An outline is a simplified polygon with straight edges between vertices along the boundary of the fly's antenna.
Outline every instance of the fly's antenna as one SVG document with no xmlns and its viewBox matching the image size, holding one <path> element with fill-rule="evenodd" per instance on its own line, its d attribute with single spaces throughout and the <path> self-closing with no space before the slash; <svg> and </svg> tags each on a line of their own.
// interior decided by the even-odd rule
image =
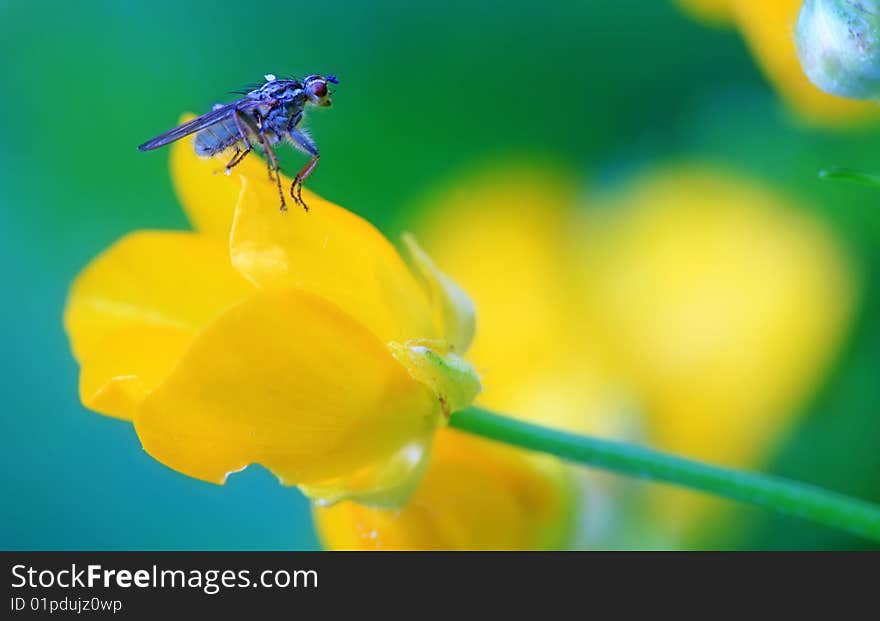
<svg viewBox="0 0 880 621">
<path fill-rule="evenodd" d="M 339 82 L 337 76 L 334 74 L 329 74 L 331 75 L 327 75 L 325 79 L 330 83 L 338 85 Z"/>
</svg>

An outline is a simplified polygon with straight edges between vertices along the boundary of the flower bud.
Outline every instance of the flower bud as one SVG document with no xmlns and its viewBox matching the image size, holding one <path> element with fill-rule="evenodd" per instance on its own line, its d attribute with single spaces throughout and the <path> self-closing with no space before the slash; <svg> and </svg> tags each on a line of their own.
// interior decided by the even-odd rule
<svg viewBox="0 0 880 621">
<path fill-rule="evenodd" d="M 852 99 L 880 99 L 880 0 L 805 0 L 800 11 L 796 27 L 796 40 L 799 59 L 804 72 L 816 86 L 827 93 Z"/>
</svg>

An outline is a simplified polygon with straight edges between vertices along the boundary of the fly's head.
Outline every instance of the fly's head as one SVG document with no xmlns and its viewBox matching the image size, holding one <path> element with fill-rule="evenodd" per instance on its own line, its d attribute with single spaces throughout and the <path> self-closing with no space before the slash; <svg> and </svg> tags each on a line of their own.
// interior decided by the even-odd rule
<svg viewBox="0 0 880 621">
<path fill-rule="evenodd" d="M 303 81 L 302 85 L 309 103 L 316 106 L 323 107 L 328 107 L 332 104 L 331 99 L 332 92 L 329 87 L 330 84 L 339 84 L 337 79 L 334 75 L 323 76 L 314 74 L 306 77 Z"/>
</svg>

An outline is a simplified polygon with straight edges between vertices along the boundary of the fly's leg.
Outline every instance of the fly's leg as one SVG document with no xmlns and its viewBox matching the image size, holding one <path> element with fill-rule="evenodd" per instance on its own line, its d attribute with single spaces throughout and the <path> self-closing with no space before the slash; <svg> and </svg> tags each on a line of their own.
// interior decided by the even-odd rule
<svg viewBox="0 0 880 621">
<path fill-rule="evenodd" d="M 238 165 L 252 150 L 252 146 L 246 130 L 246 121 L 239 111 L 235 110 L 233 113 L 233 119 L 239 132 L 242 141 L 244 145 L 244 150 L 240 152 L 240 148 L 236 144 L 234 156 L 226 166 L 224 171 L 226 175 L 230 174 L 232 168 Z"/>
<path fill-rule="evenodd" d="M 243 152 L 239 153 L 239 148 L 236 144 L 236 154 L 228 164 L 225 169 L 225 173 L 228 175 L 233 167 L 239 164 L 252 150 L 252 145 L 246 130 L 247 122 L 238 110 L 233 111 L 233 119 L 239 132 L 240 136 L 245 148 Z"/>
<path fill-rule="evenodd" d="M 253 133 L 253 127 L 244 117 L 239 110 L 235 110 L 232 115 L 234 121 L 247 151 L 251 150 L 252 146 L 248 136 L 247 129 L 251 130 Z"/>
<path fill-rule="evenodd" d="M 299 149 L 310 155 L 311 159 L 302 167 L 295 177 L 290 188 L 290 193 L 296 203 L 303 207 L 308 212 L 308 208 L 301 196 L 303 183 L 312 173 L 316 167 L 320 158 L 317 146 L 307 135 L 300 131 L 295 129 L 290 129 L 290 136 L 294 145 Z"/>
<path fill-rule="evenodd" d="M 310 176 L 318 164 L 320 156 L 316 153 L 298 172 L 291 185 L 290 192 L 296 203 L 302 206 L 305 211 L 308 211 L 308 207 L 301 196 L 304 181 Z"/>
<path fill-rule="evenodd" d="M 237 145 L 234 155 L 230 161 L 225 167 L 224 172 L 227 176 L 231 173 L 231 169 L 238 165 L 247 155 L 251 152 L 252 148 L 250 144 L 246 144 L 245 150 L 241 150 Z"/>
<path fill-rule="evenodd" d="M 277 158 L 272 148 L 269 144 L 268 140 L 264 139 L 263 142 L 263 149 L 271 163 L 280 199 L 280 210 L 286 212 L 287 208 L 281 183 L 281 178 L 280 169 Z"/>
<path fill-rule="evenodd" d="M 267 157 L 275 174 L 275 178 L 280 198 L 280 210 L 284 211 L 288 210 L 286 204 L 280 178 L 280 168 L 276 157 L 274 151 L 270 145 L 268 140 L 263 133 L 262 128 L 255 127 L 253 123 L 242 115 L 239 110 L 235 110 L 233 117 L 247 147 L 250 147 L 250 142 L 248 141 L 244 127 L 247 127 L 251 132 L 257 136 L 261 143 L 262 148 Z"/>
<path fill-rule="evenodd" d="M 224 174 L 229 175 L 232 169 L 237 162 L 238 158 L 240 154 L 241 150 L 236 144 L 235 148 L 235 152 L 230 160 L 224 168 Z"/>
<path fill-rule="evenodd" d="M 287 124 L 287 130 L 288 134 L 295 129 L 295 128 L 301 121 L 303 116 L 303 112 L 301 111 L 290 117 Z M 270 167 L 269 174 L 270 179 L 272 179 L 272 173 Z M 292 194 L 291 196 L 296 199 Z"/>
<path fill-rule="evenodd" d="M 275 181 L 275 177 L 273 173 L 272 166 L 272 165 L 268 158 L 267 159 L 266 163 L 267 165 L 267 169 L 268 179 L 271 181 Z"/>
<path fill-rule="evenodd" d="M 266 141 L 265 135 L 264 120 L 262 116 L 258 111 L 254 111 L 254 115 L 257 122 L 258 129 L 258 133 L 261 139 L 261 145 Z M 275 180 L 273 173 L 272 166 L 270 161 L 268 157 L 266 160 L 267 170 L 268 177 L 271 182 Z"/>
</svg>

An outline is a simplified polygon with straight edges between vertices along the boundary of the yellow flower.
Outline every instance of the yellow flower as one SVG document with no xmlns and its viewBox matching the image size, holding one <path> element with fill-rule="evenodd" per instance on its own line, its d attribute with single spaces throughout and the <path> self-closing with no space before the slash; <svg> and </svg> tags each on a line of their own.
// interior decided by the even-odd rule
<svg viewBox="0 0 880 621">
<path fill-rule="evenodd" d="M 802 0 L 677 0 L 688 12 L 713 22 L 729 21 L 734 23 L 746 41 L 760 67 L 794 111 L 807 121 L 818 124 L 846 125 L 878 117 L 878 107 L 872 102 L 850 100 L 825 93 L 811 83 L 804 73 L 797 56 L 794 34 L 794 29 Z"/>
<path fill-rule="evenodd" d="M 380 504 L 396 504 L 409 493 L 423 471 L 441 409 L 465 407 L 480 387 L 462 358 L 473 330 L 473 309 L 466 297 L 410 241 L 416 273 L 410 271 L 395 249 L 365 220 L 308 192 L 306 199 L 312 210 L 279 213 L 276 190 L 259 158 L 249 157 L 229 177 L 217 173 L 224 162 L 196 158 L 189 139 L 172 147 L 172 175 L 195 232 L 140 231 L 123 238 L 91 263 L 73 284 L 64 319 L 75 357 L 81 365 L 80 396 L 87 408 L 132 421 L 145 450 L 159 461 L 189 476 L 217 483 L 253 462 L 264 465 L 285 485 L 299 485 L 309 495 L 330 500 L 348 496 Z"/>
<path fill-rule="evenodd" d="M 644 176 L 588 216 L 585 224 L 583 274 L 593 312 L 616 363 L 638 387 L 647 414 L 653 418 L 651 436 L 666 449 L 711 461 L 740 466 L 752 463 L 773 441 L 821 377 L 841 340 L 854 304 L 854 276 L 844 256 L 825 228 L 813 217 L 760 186 L 727 173 L 701 168 L 680 168 Z"/>
<path fill-rule="evenodd" d="M 820 221 L 766 189 L 725 172 L 695 167 L 666 170 L 638 179 L 626 191 L 586 215 L 584 226 L 581 267 L 590 315 L 603 339 L 606 355 L 638 397 L 644 411 L 651 444 L 674 453 L 734 467 L 749 467 L 764 460 L 789 428 L 826 373 L 841 344 L 855 304 L 858 282 L 845 255 Z M 684 504 L 667 494 L 660 500 L 660 509 L 669 513 L 671 528 L 685 529 L 695 515 L 689 502 L 706 499 L 689 493 Z"/>
<path fill-rule="evenodd" d="M 327 548 L 339 550 L 518 550 L 555 549 L 566 546 L 574 517 L 570 483 L 560 463 L 544 456 L 533 455 L 448 428 L 438 431 L 427 473 L 409 503 L 399 511 L 382 510 L 347 501 L 332 507 L 315 509 L 315 520 L 320 537 Z"/>
</svg>

